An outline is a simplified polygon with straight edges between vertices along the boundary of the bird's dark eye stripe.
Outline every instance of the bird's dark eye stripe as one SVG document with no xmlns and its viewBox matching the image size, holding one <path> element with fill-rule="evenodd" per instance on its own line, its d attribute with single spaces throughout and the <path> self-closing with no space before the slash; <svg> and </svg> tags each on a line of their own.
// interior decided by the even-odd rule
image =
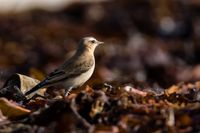
<svg viewBox="0 0 200 133">
<path fill-rule="evenodd" d="M 93 43 L 95 43 L 95 40 L 90 41 Z"/>
</svg>

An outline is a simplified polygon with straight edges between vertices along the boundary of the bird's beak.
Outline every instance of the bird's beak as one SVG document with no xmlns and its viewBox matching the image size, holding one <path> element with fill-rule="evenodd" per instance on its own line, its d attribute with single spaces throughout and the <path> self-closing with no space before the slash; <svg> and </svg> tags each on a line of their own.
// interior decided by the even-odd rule
<svg viewBox="0 0 200 133">
<path fill-rule="evenodd" d="M 101 44 L 105 43 L 103 42 L 97 41 L 99 42 L 96 43 Z"/>
</svg>

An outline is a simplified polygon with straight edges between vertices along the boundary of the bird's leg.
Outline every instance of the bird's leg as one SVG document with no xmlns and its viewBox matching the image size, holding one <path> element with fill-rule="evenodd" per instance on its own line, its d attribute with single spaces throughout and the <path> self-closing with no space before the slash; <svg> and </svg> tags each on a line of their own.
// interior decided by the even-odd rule
<svg viewBox="0 0 200 133">
<path fill-rule="evenodd" d="M 68 88 L 70 89 L 65 89 L 64 96 L 67 97 L 70 93 L 73 88 L 73 87 Z"/>
</svg>

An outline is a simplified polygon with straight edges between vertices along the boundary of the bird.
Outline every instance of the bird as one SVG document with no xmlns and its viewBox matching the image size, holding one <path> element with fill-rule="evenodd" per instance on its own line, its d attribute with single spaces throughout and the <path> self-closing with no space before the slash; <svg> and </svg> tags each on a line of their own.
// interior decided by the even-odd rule
<svg viewBox="0 0 200 133">
<path fill-rule="evenodd" d="M 82 86 L 92 75 L 94 71 L 95 67 L 95 61 L 94 52 L 96 48 L 99 44 L 103 44 L 104 43 L 97 40 L 93 37 L 85 37 L 80 40 L 80 41 L 77 49 L 75 53 L 72 57 L 67 60 L 56 69 L 47 76 L 44 80 L 39 83 L 34 87 L 25 93 L 25 97 L 26 96 L 42 88 L 45 88 L 57 85 L 63 85 L 64 89 L 64 97 L 67 97 L 70 91 L 74 88 L 76 88 Z"/>
</svg>

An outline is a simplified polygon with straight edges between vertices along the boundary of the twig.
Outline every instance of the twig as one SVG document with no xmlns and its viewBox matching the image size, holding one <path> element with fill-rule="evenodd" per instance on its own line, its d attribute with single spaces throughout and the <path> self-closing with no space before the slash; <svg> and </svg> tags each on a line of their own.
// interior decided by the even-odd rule
<svg viewBox="0 0 200 133">
<path fill-rule="evenodd" d="M 93 128 L 93 125 L 91 124 L 85 119 L 77 112 L 77 107 L 75 102 L 75 98 L 73 98 L 71 104 L 71 108 L 74 113 L 78 118 L 79 119 L 83 122 L 84 125 L 90 129 Z"/>
</svg>

